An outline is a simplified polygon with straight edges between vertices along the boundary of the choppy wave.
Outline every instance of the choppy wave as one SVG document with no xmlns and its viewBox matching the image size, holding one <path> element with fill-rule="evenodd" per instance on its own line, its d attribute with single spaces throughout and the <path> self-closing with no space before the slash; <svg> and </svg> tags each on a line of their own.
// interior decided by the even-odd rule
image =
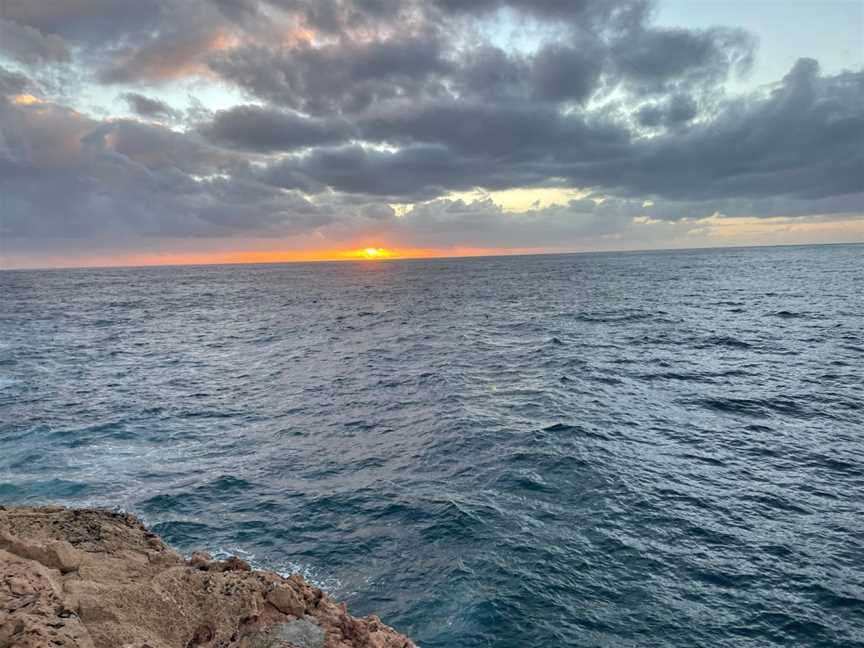
<svg viewBox="0 0 864 648">
<path fill-rule="evenodd" d="M 37 502 L 117 506 L 134 512 L 180 549 L 241 554 L 262 568 L 303 573 L 362 613 L 375 612 L 429 648 L 488 646 L 852 646 L 864 643 L 864 541 L 859 530 L 864 496 L 862 393 L 864 247 L 848 246 L 402 262 L 0 273 L 0 503 Z"/>
</svg>

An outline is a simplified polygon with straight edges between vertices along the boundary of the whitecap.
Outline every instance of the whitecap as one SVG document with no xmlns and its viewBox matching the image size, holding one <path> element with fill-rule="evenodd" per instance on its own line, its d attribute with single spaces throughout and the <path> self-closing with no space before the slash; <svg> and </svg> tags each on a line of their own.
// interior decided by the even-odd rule
<svg viewBox="0 0 864 648">
<path fill-rule="evenodd" d="M 279 562 L 275 564 L 271 562 L 264 562 L 257 559 L 255 554 L 238 547 L 228 548 L 220 547 L 208 552 L 214 559 L 224 560 L 231 556 L 236 556 L 248 562 L 253 569 L 275 572 L 284 578 L 287 578 L 294 574 L 299 574 L 310 584 L 330 594 L 337 592 L 342 588 L 342 583 L 338 578 L 331 576 L 323 576 L 310 566 L 290 561 Z"/>
</svg>

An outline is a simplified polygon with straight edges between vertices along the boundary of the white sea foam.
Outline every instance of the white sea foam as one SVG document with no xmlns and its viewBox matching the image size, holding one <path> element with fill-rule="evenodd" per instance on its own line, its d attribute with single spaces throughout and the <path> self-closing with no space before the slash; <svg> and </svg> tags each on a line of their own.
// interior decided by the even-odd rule
<svg viewBox="0 0 864 648">
<path fill-rule="evenodd" d="M 0 390 L 4 389 L 20 382 L 19 380 L 11 377 L 5 376 L 0 376 Z"/>
<path fill-rule="evenodd" d="M 208 552 L 215 558 L 223 560 L 231 556 L 236 556 L 248 562 L 253 569 L 272 571 L 285 578 L 289 577 L 294 574 L 299 574 L 309 583 L 330 594 L 337 592 L 342 588 L 342 583 L 339 579 L 332 576 L 323 576 L 310 566 L 291 561 L 265 562 L 257 559 L 255 554 L 238 547 L 224 548 L 220 547 Z"/>
</svg>

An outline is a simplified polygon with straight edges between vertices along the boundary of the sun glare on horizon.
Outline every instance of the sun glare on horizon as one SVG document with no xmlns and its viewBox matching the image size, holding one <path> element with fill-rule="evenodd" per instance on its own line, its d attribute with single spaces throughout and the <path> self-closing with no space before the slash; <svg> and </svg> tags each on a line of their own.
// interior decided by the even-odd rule
<svg viewBox="0 0 864 648">
<path fill-rule="evenodd" d="M 359 254 L 360 258 L 371 260 L 376 260 L 388 258 L 392 256 L 392 252 L 386 248 L 374 247 L 367 247 L 360 250 Z"/>
</svg>

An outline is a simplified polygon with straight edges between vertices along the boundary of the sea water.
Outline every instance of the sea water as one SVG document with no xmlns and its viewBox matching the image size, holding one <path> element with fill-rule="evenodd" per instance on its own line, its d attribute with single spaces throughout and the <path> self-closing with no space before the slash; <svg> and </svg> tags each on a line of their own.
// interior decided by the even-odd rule
<svg viewBox="0 0 864 648">
<path fill-rule="evenodd" d="M 238 553 L 260 566 L 305 575 L 363 614 L 374 612 L 427 648 L 563 646 L 864 646 L 864 246 L 817 246 L 718 250 L 379 262 L 0 272 L 0 504 L 53 503 L 118 507 L 136 513 L 178 549 Z"/>
</svg>

